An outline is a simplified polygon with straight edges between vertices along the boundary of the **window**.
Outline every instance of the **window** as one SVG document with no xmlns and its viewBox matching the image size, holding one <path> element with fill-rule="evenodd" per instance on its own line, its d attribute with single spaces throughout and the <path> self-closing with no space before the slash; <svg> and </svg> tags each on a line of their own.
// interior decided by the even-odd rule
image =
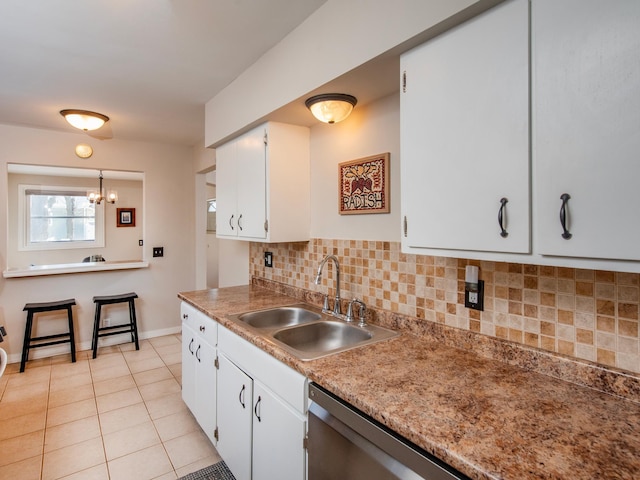
<svg viewBox="0 0 640 480">
<path fill-rule="evenodd" d="M 22 235 L 20 246 L 20 250 L 45 250 L 100 247 L 104 246 L 104 207 L 90 203 L 86 196 L 87 189 L 75 187 L 19 185 L 20 202 L 19 211 L 20 231 Z"/>
</svg>

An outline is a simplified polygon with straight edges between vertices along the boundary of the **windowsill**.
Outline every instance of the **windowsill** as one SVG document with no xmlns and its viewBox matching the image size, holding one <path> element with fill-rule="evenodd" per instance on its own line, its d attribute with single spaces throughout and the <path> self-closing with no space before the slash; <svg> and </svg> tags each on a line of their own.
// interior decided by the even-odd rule
<svg viewBox="0 0 640 480">
<path fill-rule="evenodd" d="M 132 260 L 128 261 L 87 262 L 63 264 L 41 265 L 34 265 L 27 267 L 19 267 L 9 268 L 3 272 L 3 278 L 13 278 L 39 276 L 91 272 L 109 271 L 118 270 L 148 268 L 150 262 L 141 260 Z"/>
</svg>

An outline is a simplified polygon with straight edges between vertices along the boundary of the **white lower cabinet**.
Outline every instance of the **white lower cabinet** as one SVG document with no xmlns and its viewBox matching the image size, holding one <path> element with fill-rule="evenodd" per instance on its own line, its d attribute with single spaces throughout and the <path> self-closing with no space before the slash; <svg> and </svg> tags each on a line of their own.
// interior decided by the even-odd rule
<svg viewBox="0 0 640 480">
<path fill-rule="evenodd" d="M 215 445 L 216 413 L 217 385 L 216 380 L 217 374 L 216 363 L 217 323 L 191 306 L 183 302 L 181 306 L 182 328 L 182 398 L 211 442 Z"/>
<path fill-rule="evenodd" d="M 304 444 L 307 428 L 306 378 L 297 372 L 221 326 L 219 327 L 218 413 L 218 438 L 217 449 L 237 480 L 270 480 L 276 478 L 280 480 L 304 480 L 306 476 L 306 450 Z"/>
</svg>

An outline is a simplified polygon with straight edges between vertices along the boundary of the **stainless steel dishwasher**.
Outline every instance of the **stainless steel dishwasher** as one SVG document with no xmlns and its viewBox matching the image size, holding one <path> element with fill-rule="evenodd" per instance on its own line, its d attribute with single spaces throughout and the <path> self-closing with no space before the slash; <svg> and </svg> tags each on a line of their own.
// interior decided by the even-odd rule
<svg viewBox="0 0 640 480">
<path fill-rule="evenodd" d="M 309 387 L 309 397 L 312 402 L 309 408 L 308 447 L 308 480 L 420 480 L 463 480 L 468 478 L 412 444 L 318 385 L 311 383 Z"/>
</svg>

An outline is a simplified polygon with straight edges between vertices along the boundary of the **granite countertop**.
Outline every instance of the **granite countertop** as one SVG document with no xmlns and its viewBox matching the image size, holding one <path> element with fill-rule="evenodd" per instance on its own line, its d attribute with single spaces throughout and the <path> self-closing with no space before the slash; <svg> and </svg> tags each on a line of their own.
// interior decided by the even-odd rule
<svg viewBox="0 0 640 480">
<path fill-rule="evenodd" d="M 640 479 L 640 403 L 511 365 L 404 331 L 396 338 L 311 361 L 303 362 L 245 328 L 225 318 L 229 314 L 296 303 L 300 303 L 300 299 L 255 286 L 180 293 L 178 296 L 222 324 L 427 451 L 473 479 Z"/>
</svg>

